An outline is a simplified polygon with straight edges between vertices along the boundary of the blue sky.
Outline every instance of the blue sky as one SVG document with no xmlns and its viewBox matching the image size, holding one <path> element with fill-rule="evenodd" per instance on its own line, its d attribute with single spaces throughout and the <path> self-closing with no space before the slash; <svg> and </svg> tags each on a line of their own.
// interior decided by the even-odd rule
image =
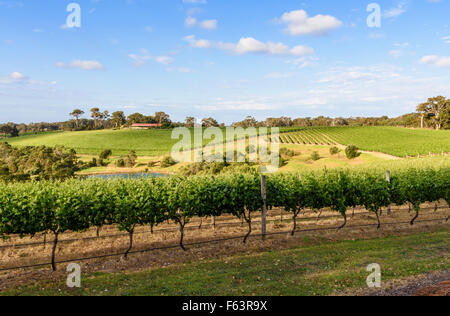
<svg viewBox="0 0 450 316">
<path fill-rule="evenodd" d="M 450 0 L 389 0 L 376 2 L 381 7 L 381 28 L 372 28 L 367 25 L 367 5 L 373 1 L 215 0 L 77 0 L 81 10 L 81 27 L 68 28 L 66 6 L 73 1 L 55 0 L 0 0 L 0 122 L 65 121 L 73 108 L 82 108 L 87 112 L 94 106 L 113 111 L 150 114 L 160 110 L 166 111 L 175 120 L 182 120 L 189 115 L 199 118 L 213 116 L 221 122 L 230 123 L 251 114 L 260 120 L 273 116 L 303 117 L 308 116 L 341 116 L 398 115 L 414 111 L 417 104 L 434 95 L 450 96 Z"/>
</svg>

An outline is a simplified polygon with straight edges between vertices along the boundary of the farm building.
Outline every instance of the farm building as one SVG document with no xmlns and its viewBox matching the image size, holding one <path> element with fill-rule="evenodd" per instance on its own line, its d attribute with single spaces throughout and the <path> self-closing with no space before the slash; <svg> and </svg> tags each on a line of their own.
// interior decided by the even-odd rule
<svg viewBox="0 0 450 316">
<path fill-rule="evenodd" d="M 135 123 L 130 126 L 131 129 L 143 129 L 158 128 L 162 127 L 162 124 L 149 124 L 139 123 Z"/>
</svg>

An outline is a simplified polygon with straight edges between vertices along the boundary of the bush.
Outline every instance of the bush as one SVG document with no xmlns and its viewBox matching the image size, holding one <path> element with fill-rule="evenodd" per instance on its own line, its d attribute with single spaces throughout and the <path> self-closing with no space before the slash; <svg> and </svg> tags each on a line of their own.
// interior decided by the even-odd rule
<svg viewBox="0 0 450 316">
<path fill-rule="evenodd" d="M 341 150 L 337 147 L 335 146 L 330 148 L 330 153 L 331 155 L 335 155 L 339 153 Z"/>
<path fill-rule="evenodd" d="M 135 166 L 137 158 L 136 152 L 133 150 L 131 150 L 127 157 L 126 162 L 127 167 L 131 167 L 130 168 Z"/>
<path fill-rule="evenodd" d="M 117 160 L 116 163 L 116 167 L 122 168 L 125 167 L 125 160 L 121 158 Z"/>
<path fill-rule="evenodd" d="M 156 166 L 156 162 L 155 161 L 151 161 L 146 165 L 150 168 L 152 168 Z"/>
<path fill-rule="evenodd" d="M 105 160 L 107 159 L 112 155 L 112 151 L 108 149 L 107 149 L 105 150 L 104 150 L 100 153 L 99 158 Z"/>
<path fill-rule="evenodd" d="M 161 162 L 161 167 L 164 168 L 165 168 L 175 165 L 176 163 L 171 156 L 167 156 L 163 158 Z"/>
<path fill-rule="evenodd" d="M 348 159 L 354 159 L 360 156 L 362 154 L 358 152 L 359 150 L 359 148 L 358 147 L 354 145 L 351 145 L 346 148 L 345 152 Z"/>
<path fill-rule="evenodd" d="M 313 161 L 317 161 L 321 159 L 321 157 L 317 151 L 314 151 L 311 155 L 311 157 L 310 157 Z"/>
<path fill-rule="evenodd" d="M 279 151 L 281 156 L 286 158 L 290 158 L 295 156 L 295 152 L 294 151 L 284 147 L 282 149 L 281 147 Z"/>
</svg>

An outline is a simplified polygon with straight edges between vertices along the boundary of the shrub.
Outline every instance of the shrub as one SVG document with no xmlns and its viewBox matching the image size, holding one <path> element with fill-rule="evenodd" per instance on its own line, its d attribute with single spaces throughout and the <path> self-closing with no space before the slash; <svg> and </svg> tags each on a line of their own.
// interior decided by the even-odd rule
<svg viewBox="0 0 450 316">
<path fill-rule="evenodd" d="M 116 163 L 116 167 L 122 168 L 125 167 L 125 160 L 121 158 L 117 160 Z"/>
<path fill-rule="evenodd" d="M 282 149 L 281 147 L 279 151 L 281 156 L 286 158 L 290 158 L 295 156 L 295 152 L 294 151 L 284 147 Z"/>
<path fill-rule="evenodd" d="M 334 146 L 330 148 L 330 153 L 331 155 L 335 155 L 339 153 L 341 151 L 338 147 Z"/>
<path fill-rule="evenodd" d="M 348 159 L 354 159 L 360 156 L 361 154 L 360 152 L 359 154 L 359 149 L 358 147 L 354 145 L 351 145 L 346 148 L 345 152 Z"/>
<path fill-rule="evenodd" d="M 112 154 L 112 151 L 109 149 L 105 149 L 107 150 L 104 150 L 100 153 L 99 158 L 105 160 L 109 158 Z"/>
<path fill-rule="evenodd" d="M 152 168 L 156 166 L 156 162 L 155 161 L 151 161 L 146 165 L 150 168 Z"/>
<path fill-rule="evenodd" d="M 137 158 L 136 152 L 133 150 L 131 150 L 127 157 L 126 162 L 127 167 L 131 167 L 130 168 L 135 166 Z"/>
<path fill-rule="evenodd" d="M 161 162 L 161 167 L 164 168 L 165 168 L 175 165 L 176 163 L 171 156 L 167 156 L 163 158 Z"/>
<path fill-rule="evenodd" d="M 313 161 L 317 161 L 321 159 L 321 157 L 317 151 L 314 151 L 311 155 L 311 157 L 310 157 Z"/>
</svg>

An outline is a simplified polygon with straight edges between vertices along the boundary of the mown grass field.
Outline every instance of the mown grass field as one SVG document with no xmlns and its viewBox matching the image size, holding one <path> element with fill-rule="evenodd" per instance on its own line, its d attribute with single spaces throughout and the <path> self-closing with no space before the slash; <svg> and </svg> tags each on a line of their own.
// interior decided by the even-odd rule
<svg viewBox="0 0 450 316">
<path fill-rule="evenodd" d="M 286 134 L 281 136 L 281 141 L 285 143 L 307 143 L 331 145 L 335 143 L 343 145 L 355 145 L 363 150 L 384 153 L 400 157 L 423 155 L 429 155 L 429 153 L 446 153 L 450 152 L 450 130 L 445 130 L 411 129 L 392 127 L 320 127 L 316 128 L 306 128 L 300 131 Z"/>
<path fill-rule="evenodd" d="M 177 139 L 172 139 L 172 129 L 135 130 L 125 129 L 123 130 L 108 130 L 90 131 L 68 132 L 57 132 L 41 133 L 34 135 L 28 135 L 15 138 L 8 138 L 6 141 L 12 145 L 21 147 L 26 146 L 39 146 L 43 145 L 52 147 L 59 145 L 75 149 L 79 154 L 98 155 L 103 149 L 111 149 L 114 156 L 119 156 L 128 154 L 131 150 L 135 150 L 138 156 L 160 156 L 170 154 L 173 146 L 180 141 Z M 203 145 L 208 144 L 212 140 L 204 140 Z M 192 139 L 193 141 L 194 134 L 191 130 Z M 284 131 L 290 129 L 280 129 Z"/>
<path fill-rule="evenodd" d="M 450 268 L 450 250 L 448 242 L 450 235 L 449 229 L 440 229 L 431 232 L 402 236 L 394 236 L 370 240 L 340 241 L 299 247 L 287 250 L 270 251 L 256 254 L 202 262 L 197 261 L 167 268 L 160 268 L 146 271 L 110 274 L 104 273 L 95 273 L 83 276 L 81 289 L 70 289 L 65 286 L 65 279 L 58 282 L 43 282 L 5 291 L 1 295 L 182 295 L 231 295 L 235 296 L 248 295 L 330 295 L 338 291 L 364 287 L 368 273 L 365 268 L 372 263 L 379 263 L 382 269 L 382 282 Z"/>
</svg>

